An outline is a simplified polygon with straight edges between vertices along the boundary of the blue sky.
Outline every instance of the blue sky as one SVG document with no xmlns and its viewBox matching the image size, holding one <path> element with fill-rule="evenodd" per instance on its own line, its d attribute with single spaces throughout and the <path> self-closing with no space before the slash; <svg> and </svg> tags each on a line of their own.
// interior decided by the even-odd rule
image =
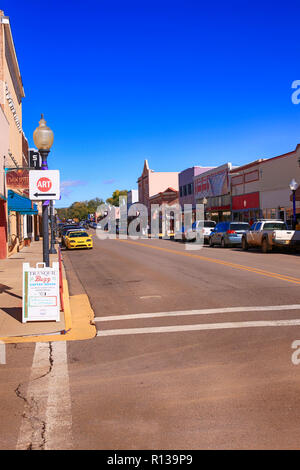
<svg viewBox="0 0 300 470">
<path fill-rule="evenodd" d="M 60 169 L 65 195 L 56 207 L 69 206 L 73 201 L 101 197 L 105 199 L 116 189 L 133 189 L 142 170 L 144 158 L 148 158 L 150 167 L 157 171 L 180 171 L 192 165 L 216 165 L 231 161 L 235 166 L 263 157 L 270 157 L 293 150 L 300 141 L 300 106 L 292 103 L 292 82 L 300 78 L 299 3 L 286 1 L 225 1 L 205 2 L 185 0 L 84 0 L 45 1 L 35 0 L 2 0 L 0 8 L 9 16 L 26 95 L 23 104 L 23 129 L 33 147 L 32 134 L 42 113 L 55 134 L 54 144 L 49 157 L 49 169 Z"/>
</svg>

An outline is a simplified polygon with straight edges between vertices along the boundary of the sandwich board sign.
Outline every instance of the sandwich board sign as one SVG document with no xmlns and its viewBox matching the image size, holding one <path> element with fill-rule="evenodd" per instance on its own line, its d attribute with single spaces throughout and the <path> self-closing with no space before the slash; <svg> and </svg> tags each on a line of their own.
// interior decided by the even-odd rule
<svg viewBox="0 0 300 470">
<path fill-rule="evenodd" d="M 59 170 L 29 170 L 29 198 L 32 200 L 60 200 L 60 175 Z"/>
<path fill-rule="evenodd" d="M 53 262 L 52 267 L 46 267 L 44 263 L 37 263 L 35 268 L 31 268 L 29 263 L 23 263 L 23 298 L 22 319 L 22 323 L 25 323 L 29 321 L 60 321 L 60 307 L 59 284 L 59 262 Z"/>
</svg>

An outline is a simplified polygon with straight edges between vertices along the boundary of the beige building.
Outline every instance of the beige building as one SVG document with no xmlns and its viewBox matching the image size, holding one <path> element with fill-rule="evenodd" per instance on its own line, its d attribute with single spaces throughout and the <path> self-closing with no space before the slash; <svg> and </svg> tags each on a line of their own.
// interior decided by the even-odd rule
<svg viewBox="0 0 300 470">
<path fill-rule="evenodd" d="M 5 159 L 8 154 L 9 144 L 9 124 L 7 119 L 1 106 L 0 107 L 0 169 L 0 259 L 6 258 L 7 254 L 7 220 L 8 216 L 7 211 L 7 193 L 4 182 L 5 180 L 5 172 L 4 168 L 5 164 Z"/>
<path fill-rule="evenodd" d="M 0 148 L 0 160 L 5 157 L 5 167 L 22 167 L 22 100 L 25 96 L 20 72 L 13 40 L 9 19 L 0 9 L 0 103 L 1 109 L 8 127 L 8 149 Z M 6 221 L 8 248 L 11 252 L 18 248 L 21 242 L 19 235 L 22 231 L 23 217 L 20 213 L 10 210 L 8 201 L 6 210 L 8 215 L 8 221 Z M 2 244 L 1 254 L 2 253 L 4 240 L 3 235 L 4 231 L 0 229 L 0 244 Z M 7 128 L 1 114 L 1 126 L 5 125 L 7 134 Z M 16 193 L 21 195 L 23 192 L 16 189 Z M 4 183 L 4 175 L 1 175 L 2 181 L 2 186 Z M 7 189 L 3 197 L 8 198 Z M 3 220 L 0 213 L 0 218 L 3 224 Z"/>
<path fill-rule="evenodd" d="M 268 218 L 280 218 L 288 222 L 291 222 L 293 211 L 291 199 L 291 191 L 289 185 L 293 177 L 300 184 L 300 145 L 297 145 L 296 149 L 291 152 L 268 159 L 261 159 L 240 167 L 233 169 L 231 173 L 232 208 L 234 220 L 241 220 L 250 221 L 259 217 Z M 296 208 L 298 215 L 300 219 L 300 202 L 297 202 Z"/>
<path fill-rule="evenodd" d="M 156 172 L 150 169 L 149 165 L 147 160 L 145 160 L 142 175 L 138 179 L 138 189 L 139 203 L 144 204 L 148 209 L 148 213 L 150 217 L 150 198 L 153 196 L 165 191 L 169 187 L 178 192 L 179 183 L 178 185 L 178 172 Z"/>
</svg>

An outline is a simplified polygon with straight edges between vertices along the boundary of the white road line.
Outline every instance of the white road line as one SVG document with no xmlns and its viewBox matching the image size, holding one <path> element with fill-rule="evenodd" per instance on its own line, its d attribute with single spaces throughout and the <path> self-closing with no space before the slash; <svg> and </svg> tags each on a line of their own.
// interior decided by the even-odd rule
<svg viewBox="0 0 300 470">
<path fill-rule="evenodd" d="M 156 327 L 138 328 L 124 329 L 106 330 L 102 330 L 97 332 L 97 336 L 101 337 L 105 336 L 126 335 L 144 334 L 155 333 L 165 333 L 185 331 L 210 330 L 222 329 L 239 328 L 264 327 L 294 326 L 300 326 L 300 319 L 295 319 L 291 320 L 262 321 L 233 322 L 223 323 L 206 324 L 184 325 L 176 326 Z"/>
<path fill-rule="evenodd" d="M 220 314 L 225 313 L 244 312 L 267 311 L 295 310 L 300 310 L 300 304 L 295 304 L 293 305 L 265 306 L 232 307 L 224 308 L 207 309 L 197 310 L 177 311 L 150 313 L 133 314 L 101 317 L 94 318 L 94 322 L 102 322 L 120 320 L 126 320 L 148 318 L 156 318 L 170 316 L 186 316 L 199 315 Z"/>
<path fill-rule="evenodd" d="M 161 298 L 161 295 L 147 295 L 145 296 L 140 296 L 140 299 L 146 299 L 157 298 Z"/>
<path fill-rule="evenodd" d="M 71 430 L 72 422 L 68 370 L 67 365 L 66 342 L 54 342 L 52 343 L 36 343 L 31 373 L 27 389 L 23 390 L 24 386 L 21 384 L 17 390 L 17 396 L 25 402 L 16 450 L 72 449 L 72 437 Z"/>
<path fill-rule="evenodd" d="M 23 385 L 18 386 L 18 396 L 25 401 L 24 409 L 16 448 L 18 450 L 38 450 L 43 448 L 43 441 L 42 437 L 44 430 L 44 425 L 48 393 L 48 382 L 49 378 L 47 373 L 49 370 L 49 343 L 36 343 L 31 373 L 27 389 L 27 394 L 23 389 Z"/>
<path fill-rule="evenodd" d="M 49 377 L 49 381 L 48 398 L 46 414 L 45 445 L 45 450 L 67 450 L 72 449 L 72 422 L 71 401 L 68 370 L 67 359 L 67 350 L 66 341 L 52 343 L 52 353 L 53 367 Z"/>
</svg>

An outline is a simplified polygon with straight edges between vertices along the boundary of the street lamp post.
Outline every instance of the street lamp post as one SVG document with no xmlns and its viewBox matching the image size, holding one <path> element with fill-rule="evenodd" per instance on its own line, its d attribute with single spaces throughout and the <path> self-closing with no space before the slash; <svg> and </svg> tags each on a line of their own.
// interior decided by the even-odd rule
<svg viewBox="0 0 300 470">
<path fill-rule="evenodd" d="M 204 220 L 206 220 L 206 206 L 208 202 L 208 200 L 204 197 L 202 202 L 203 204 Z"/>
<path fill-rule="evenodd" d="M 298 187 L 298 183 L 296 182 L 294 178 L 293 178 L 289 185 L 291 192 L 292 190 L 293 200 L 293 229 L 295 229 L 296 225 L 296 194 L 295 194 Z"/>
<path fill-rule="evenodd" d="M 36 146 L 42 158 L 42 170 L 48 170 L 47 159 L 51 147 L 53 143 L 54 137 L 52 130 L 47 126 L 42 113 L 39 125 L 35 130 L 33 134 L 33 139 Z M 43 239 L 43 261 L 48 268 L 49 266 L 49 237 L 48 214 L 48 208 L 49 202 L 44 200 L 42 210 Z"/>
<path fill-rule="evenodd" d="M 55 248 L 56 239 L 55 236 L 54 219 L 53 200 L 51 200 L 50 203 L 50 226 L 51 236 L 50 249 L 49 253 L 52 254 L 56 254 L 57 252 Z"/>
</svg>

